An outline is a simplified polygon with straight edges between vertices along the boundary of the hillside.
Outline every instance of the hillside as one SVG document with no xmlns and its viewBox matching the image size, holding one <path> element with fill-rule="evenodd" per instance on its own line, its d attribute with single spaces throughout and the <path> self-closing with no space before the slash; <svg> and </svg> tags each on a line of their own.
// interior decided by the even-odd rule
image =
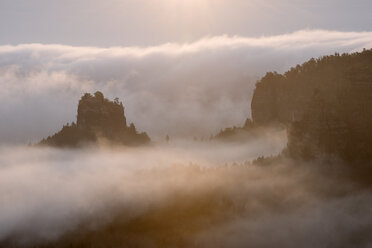
<svg viewBox="0 0 372 248">
<path fill-rule="evenodd" d="M 365 50 L 359 53 L 325 56 L 318 59 L 313 59 L 288 71 L 282 75 L 275 72 L 268 73 L 257 83 L 252 102 L 252 117 L 255 124 L 265 125 L 271 123 L 283 123 L 289 126 L 288 139 L 288 151 L 293 157 L 314 158 L 323 154 L 333 154 L 347 160 L 372 160 L 372 154 L 372 50 Z"/>
</svg>

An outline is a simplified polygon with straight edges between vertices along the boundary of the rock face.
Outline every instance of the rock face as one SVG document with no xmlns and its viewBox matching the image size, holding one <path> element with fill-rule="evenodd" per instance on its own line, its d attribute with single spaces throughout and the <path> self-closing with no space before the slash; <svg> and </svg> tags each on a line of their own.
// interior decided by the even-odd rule
<svg viewBox="0 0 372 248">
<path fill-rule="evenodd" d="M 291 82 L 287 82 L 285 76 L 275 73 L 269 72 L 256 84 L 256 88 L 252 100 L 251 106 L 252 114 L 252 118 L 255 124 L 264 125 L 276 123 L 283 123 L 287 124 L 302 118 L 303 110 L 308 102 L 308 98 L 307 91 L 302 92 Z"/>
<path fill-rule="evenodd" d="M 269 73 L 257 83 L 252 102 L 252 117 L 254 122 L 258 124 L 266 124 L 276 122 L 283 123 L 288 126 L 288 152 L 293 156 L 304 158 L 313 158 L 323 154 L 333 154 L 347 160 L 372 160 L 372 50 L 366 50 L 360 53 L 327 56 L 316 60 L 312 59 L 301 66 L 294 68 L 282 75 L 275 73 Z"/>
<path fill-rule="evenodd" d="M 73 123 L 69 125 L 64 126 L 61 131 L 52 136 L 42 140 L 40 143 L 43 144 L 55 146 L 78 146 L 87 143 L 97 142 L 101 138 L 111 142 L 126 145 L 139 145 L 151 141 L 146 133 L 138 133 L 133 123 L 128 128 L 124 112 L 124 108 L 122 103 L 117 98 L 113 101 L 107 100 L 101 92 L 97 91 L 94 95 L 87 93 L 80 99 L 78 106 L 77 123 Z"/>
<path fill-rule="evenodd" d="M 104 135 L 105 137 L 114 138 L 117 134 L 122 132 L 126 130 L 127 126 L 126 119 L 124 113 L 124 108 L 121 102 L 119 102 L 116 98 L 114 102 L 105 99 L 101 92 L 96 92 L 93 97 L 91 94 L 85 94 L 79 102 L 78 107 L 77 123 L 77 127 L 81 129 L 90 130 L 98 134 Z"/>
</svg>

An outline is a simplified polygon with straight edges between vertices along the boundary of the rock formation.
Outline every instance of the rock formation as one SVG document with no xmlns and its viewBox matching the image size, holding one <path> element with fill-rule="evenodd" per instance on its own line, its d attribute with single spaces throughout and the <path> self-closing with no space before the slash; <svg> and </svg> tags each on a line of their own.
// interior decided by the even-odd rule
<svg viewBox="0 0 372 248">
<path fill-rule="evenodd" d="M 372 50 L 365 50 L 360 53 L 326 56 L 316 60 L 312 59 L 302 65 L 292 69 L 283 75 L 276 73 L 269 73 L 257 83 L 252 102 L 252 117 L 255 124 L 284 123 L 289 127 L 288 138 L 288 152 L 293 156 L 305 158 L 313 158 L 323 154 L 333 154 L 347 160 L 372 160 Z"/>
<path fill-rule="evenodd" d="M 94 95 L 87 93 L 81 98 L 78 105 L 77 122 L 70 125 L 63 126 L 62 130 L 52 136 L 42 140 L 41 144 L 56 146 L 78 146 L 87 143 L 97 142 L 100 138 L 115 143 L 126 145 L 139 145 L 151 141 L 146 133 L 138 133 L 133 123 L 128 128 L 124 112 L 124 107 L 117 97 L 114 101 L 107 100 L 101 92 L 97 91 Z"/>
</svg>

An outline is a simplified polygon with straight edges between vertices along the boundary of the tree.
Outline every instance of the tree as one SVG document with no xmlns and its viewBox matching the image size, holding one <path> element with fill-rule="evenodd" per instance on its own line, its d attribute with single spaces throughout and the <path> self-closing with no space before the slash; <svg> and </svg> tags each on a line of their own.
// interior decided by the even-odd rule
<svg viewBox="0 0 372 248">
<path fill-rule="evenodd" d="M 102 92 L 98 91 L 97 90 L 94 94 L 94 96 L 98 99 L 103 101 L 104 100 L 104 96 Z"/>
</svg>

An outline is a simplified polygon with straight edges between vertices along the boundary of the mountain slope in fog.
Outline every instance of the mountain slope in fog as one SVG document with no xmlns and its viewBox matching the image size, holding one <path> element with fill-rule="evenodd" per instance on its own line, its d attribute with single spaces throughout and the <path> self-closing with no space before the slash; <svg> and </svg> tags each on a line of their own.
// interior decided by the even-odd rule
<svg viewBox="0 0 372 248">
<path fill-rule="evenodd" d="M 325 56 L 318 59 L 312 59 L 302 65 L 298 65 L 282 75 L 274 72 L 267 73 L 257 84 L 251 104 L 253 121 L 260 124 L 266 124 L 274 122 L 290 124 L 288 149 L 292 156 L 304 158 L 313 158 L 323 154 L 328 155 L 333 154 L 347 160 L 372 160 L 372 135 L 371 131 L 372 123 L 372 50 L 365 50 L 359 53 Z"/>
<path fill-rule="evenodd" d="M 87 143 L 92 143 L 96 142 L 100 139 L 104 139 L 116 143 L 127 145 L 138 145 L 148 143 L 150 140 L 146 133 L 138 133 L 133 123 L 132 122 L 128 128 L 124 111 L 124 107 L 117 97 L 114 101 L 107 100 L 101 92 L 97 91 L 94 95 L 87 93 L 80 99 L 78 106 L 77 123 L 68 124 L 62 128 L 62 130 L 52 136 L 42 140 L 40 144 L 50 145 L 60 147 L 66 147 L 78 146 Z"/>
<path fill-rule="evenodd" d="M 243 143 L 225 142 L 194 142 L 173 153 L 177 145 L 170 140 L 160 151 L 158 146 L 137 148 L 119 147 L 97 147 L 93 149 L 69 150 L 31 147 L 27 155 L 23 149 L 11 157 L 12 152 L 4 151 L 4 167 L 0 167 L 0 188 L 6 197 L 0 200 L 0 247 L 41 247 L 45 248 L 84 247 L 294 247 L 371 247 L 372 217 L 370 209 L 372 200 L 371 181 L 372 176 L 369 167 L 350 166 L 349 160 L 369 159 L 371 140 L 367 127 L 371 126 L 371 50 L 360 53 L 329 56 L 310 61 L 283 74 L 269 73 L 258 83 L 252 103 L 253 122 L 248 120 L 243 127 L 227 129 L 220 133 L 221 139 L 238 136 L 243 132 L 254 137 L 252 133 L 273 123 L 288 125 L 289 131 L 287 152 L 266 158 L 261 156 L 252 162 L 232 162 L 241 157 L 247 159 L 249 153 L 261 143 L 251 138 L 249 146 L 244 147 Z M 117 127 L 99 114 L 93 116 L 88 129 L 94 130 L 102 125 L 102 132 L 113 130 Z M 87 124 L 79 115 L 76 129 Z M 270 147 L 267 143 L 260 150 L 260 155 L 268 151 Z M 196 160 L 207 149 L 208 159 Z M 121 117 L 111 122 L 126 123 Z M 275 136 L 271 135 L 268 143 L 274 143 Z M 57 195 L 54 188 L 63 189 Z M 87 98 L 100 98 L 98 94 Z M 232 157 L 227 156 L 225 152 L 232 153 Z"/>
</svg>

